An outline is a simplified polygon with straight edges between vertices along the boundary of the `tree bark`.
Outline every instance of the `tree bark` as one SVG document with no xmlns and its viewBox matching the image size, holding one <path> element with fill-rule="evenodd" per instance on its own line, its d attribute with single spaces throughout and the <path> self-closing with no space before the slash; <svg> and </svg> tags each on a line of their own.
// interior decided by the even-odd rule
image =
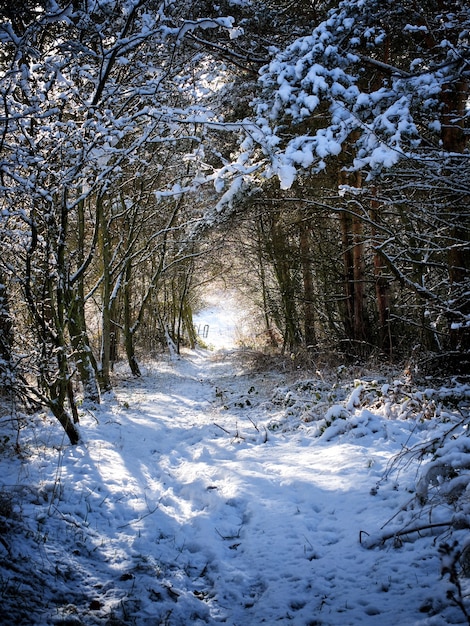
<svg viewBox="0 0 470 626">
<path fill-rule="evenodd" d="M 365 277 L 363 221 L 360 216 L 348 211 L 349 210 L 340 211 L 339 220 L 340 220 L 344 275 L 343 288 L 345 296 L 345 313 L 344 324 L 347 337 L 356 343 L 356 348 L 361 352 L 360 344 L 371 339 L 367 330 L 367 318 L 365 306 L 365 295 L 364 291 Z M 340 174 L 340 184 L 360 188 L 362 183 L 360 172 L 349 174 L 343 171 Z"/>
<path fill-rule="evenodd" d="M 132 268 L 131 260 L 128 260 L 125 270 L 124 286 L 123 290 L 124 306 L 124 341 L 127 358 L 132 375 L 140 378 L 141 374 L 136 355 L 135 350 L 134 338 L 135 334 L 131 325 L 131 308 L 132 292 L 131 288 Z"/>
<path fill-rule="evenodd" d="M 83 388 L 85 399 L 95 403 L 100 403 L 100 392 L 97 378 L 98 366 L 90 344 L 87 330 L 85 310 L 85 294 L 83 274 L 85 263 L 84 243 L 86 234 L 84 205 L 83 201 L 78 203 L 77 210 L 77 260 L 78 272 L 73 285 L 71 284 L 68 292 L 69 324 L 69 332 L 75 361 Z M 94 241 L 92 246 L 94 250 Z"/>
<path fill-rule="evenodd" d="M 0 271 L 0 387 L 0 393 L 6 397 L 10 397 L 13 390 L 12 351 L 13 343 L 13 323 L 10 314 L 7 286 L 3 275 Z"/>
<path fill-rule="evenodd" d="M 100 356 L 100 363 L 98 371 L 98 377 L 100 388 L 104 391 L 109 391 L 111 387 L 110 373 L 111 369 L 111 336 L 112 330 L 111 307 L 112 307 L 111 296 L 110 245 L 108 227 L 103 202 L 101 195 L 97 200 L 100 204 L 98 214 L 100 222 L 102 270 L 102 329 Z"/>
<path fill-rule="evenodd" d="M 304 302 L 303 306 L 304 314 L 304 340 L 307 349 L 311 350 L 316 348 L 317 344 L 315 328 L 315 299 L 314 282 L 312 272 L 312 266 L 310 258 L 310 246 L 309 227 L 304 221 L 300 221 L 300 256 L 302 268 L 303 286 L 303 298 Z"/>
<path fill-rule="evenodd" d="M 390 286 L 385 274 L 387 268 L 382 257 L 380 252 L 381 240 L 378 229 L 375 225 L 378 223 L 380 206 L 379 202 L 375 199 L 376 193 L 376 189 L 372 187 L 372 198 L 370 204 L 370 216 L 372 224 L 371 231 L 371 239 L 373 258 L 373 270 L 375 282 L 375 292 L 378 320 L 378 346 L 387 356 L 391 357 L 393 352 L 393 341 L 390 322 Z"/>
<path fill-rule="evenodd" d="M 453 311 L 449 314 L 449 335 L 451 349 L 459 351 L 470 352 L 470 299 L 468 295 L 470 284 L 470 224 L 468 216 L 468 197 L 462 207 L 462 198 L 456 197 L 453 202 L 449 202 L 449 211 L 451 224 L 448 254 L 449 281 L 452 294 L 451 298 Z M 452 154 L 463 154 L 468 141 L 465 129 L 466 108 L 470 91 L 469 82 L 461 79 L 444 86 L 441 96 L 442 106 L 442 126 L 441 137 L 444 150 L 449 153 L 449 176 L 459 169 L 458 163 L 459 158 L 453 158 Z"/>
<path fill-rule="evenodd" d="M 284 319 L 284 342 L 283 351 L 287 350 L 292 351 L 297 347 L 302 344 L 302 340 L 297 313 L 296 300 L 296 290 L 291 277 L 291 264 L 289 261 L 290 254 L 286 240 L 286 235 L 283 230 L 278 216 L 274 214 L 272 220 L 271 225 L 269 249 L 270 249 L 276 278 L 278 283 L 281 300 Z"/>
</svg>

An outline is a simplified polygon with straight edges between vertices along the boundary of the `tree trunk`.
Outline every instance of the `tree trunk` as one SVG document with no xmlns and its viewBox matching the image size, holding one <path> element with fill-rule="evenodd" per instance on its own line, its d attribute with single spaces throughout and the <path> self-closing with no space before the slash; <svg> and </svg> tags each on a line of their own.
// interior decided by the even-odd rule
<svg viewBox="0 0 470 626">
<path fill-rule="evenodd" d="M 69 323 L 69 332 L 75 361 L 83 388 L 85 399 L 95 403 L 100 403 L 100 393 L 97 378 L 98 367 L 91 348 L 86 325 L 84 284 L 83 279 L 83 273 L 80 269 L 84 267 L 85 215 L 83 202 L 78 202 L 77 217 L 78 226 L 77 241 L 77 265 L 79 269 L 74 285 L 70 285 L 68 293 Z"/>
<path fill-rule="evenodd" d="M 79 434 L 74 425 L 79 421 L 77 408 L 75 400 L 73 387 L 70 376 L 68 360 L 66 335 L 69 315 L 67 309 L 67 294 L 69 290 L 69 268 L 67 263 L 66 252 L 68 229 L 68 213 L 67 190 L 65 189 L 62 194 L 60 205 L 59 231 L 57 241 L 57 280 L 56 285 L 50 279 L 49 284 L 49 292 L 52 303 L 54 300 L 53 291 L 55 285 L 55 309 L 54 313 L 57 361 L 58 365 L 58 373 L 54 382 L 49 385 L 49 394 L 51 398 L 51 409 L 63 427 L 72 444 L 78 443 Z M 67 400 L 73 416 L 73 424 L 64 408 Z"/>
<path fill-rule="evenodd" d="M 0 394 L 9 398 L 13 390 L 14 376 L 12 369 L 13 324 L 10 314 L 9 303 L 6 283 L 3 275 L 0 271 Z"/>
<path fill-rule="evenodd" d="M 264 257 L 265 243 L 264 230 L 261 217 L 256 220 L 256 230 L 257 234 L 256 241 L 256 256 L 259 274 L 260 285 L 261 289 L 263 317 L 264 317 L 266 336 L 270 346 L 274 348 L 278 347 L 279 339 L 276 335 L 275 329 L 273 328 L 271 320 L 273 316 L 272 306 L 270 304 L 270 298 L 268 282 L 267 278 L 266 265 Z"/>
<path fill-rule="evenodd" d="M 451 292 L 451 305 L 453 310 L 449 316 L 449 334 L 451 349 L 459 351 L 470 352 L 470 300 L 468 296 L 470 285 L 470 225 L 468 217 L 468 198 L 454 197 L 453 202 L 449 202 L 449 219 L 451 223 L 450 238 L 448 253 L 449 280 Z M 444 150 L 450 153 L 448 167 L 448 176 L 452 179 L 459 170 L 460 158 L 453 158 L 451 154 L 460 154 L 464 152 L 468 141 L 465 129 L 466 108 L 470 90 L 468 81 L 462 79 L 444 86 L 441 96 L 442 110 L 441 138 Z"/>
<path fill-rule="evenodd" d="M 78 421 L 78 414 L 69 372 L 66 336 L 67 332 L 67 321 L 66 294 L 68 287 L 68 270 L 65 256 L 68 213 L 66 190 L 64 191 L 59 206 L 48 206 L 49 218 L 41 236 L 44 247 L 39 258 L 39 266 L 35 267 L 34 262 L 39 245 L 39 235 L 34 215 L 31 221 L 31 242 L 27 250 L 25 280 L 24 285 L 27 304 L 32 318 L 41 348 L 41 354 L 38 365 L 40 383 L 44 394 L 42 399 L 60 423 L 72 444 L 77 444 L 80 438 L 78 430 L 75 425 Z M 69 416 L 66 407 L 67 400 L 74 419 Z M 49 265 L 53 258 L 53 271 Z M 36 291 L 38 284 L 41 290 L 40 294 Z"/>
<path fill-rule="evenodd" d="M 63 404 L 61 400 L 57 400 L 59 401 L 56 403 L 52 401 L 49 403 L 49 407 L 52 413 L 62 426 L 64 430 L 67 435 L 69 440 L 72 445 L 76 445 L 80 441 L 80 437 L 79 432 L 65 409 Z"/>
<path fill-rule="evenodd" d="M 98 377 L 100 388 L 104 391 L 109 391 L 111 387 L 110 373 L 111 369 L 111 339 L 112 327 L 111 306 L 112 308 L 111 295 L 110 246 L 108 226 L 104 209 L 102 196 L 97 199 L 101 206 L 98 211 L 101 227 L 101 240 L 102 278 L 103 282 L 102 291 L 102 331 L 100 357 L 100 363 L 98 371 Z"/>
<path fill-rule="evenodd" d="M 82 290 L 83 284 L 77 291 L 71 294 L 72 301 L 69 306 L 70 315 L 69 322 L 69 326 L 70 338 L 73 350 L 74 358 L 82 385 L 85 399 L 95 403 L 100 403 L 100 392 L 97 380 L 97 375 L 98 367 L 90 345 L 86 326 L 83 296 Z"/>
<path fill-rule="evenodd" d="M 135 333 L 131 323 L 131 306 L 132 292 L 131 288 L 132 270 L 132 265 L 130 259 L 126 265 L 123 291 L 124 303 L 124 340 L 126 353 L 128 362 L 132 375 L 136 377 L 140 377 L 141 373 L 136 356 L 134 340 Z"/>
<path fill-rule="evenodd" d="M 354 339 L 360 342 L 369 341 L 372 339 L 367 331 L 364 288 L 365 280 L 364 243 L 363 222 L 359 217 L 354 216 L 352 222 L 353 232 L 353 271 L 354 315 L 353 319 L 354 323 Z"/>
<path fill-rule="evenodd" d="M 372 232 L 374 252 L 373 258 L 375 285 L 375 293 L 377 306 L 378 322 L 378 347 L 387 355 L 391 358 L 393 351 L 393 344 L 390 325 L 389 309 L 390 307 L 390 295 L 389 282 L 384 275 L 385 266 L 379 253 L 376 249 L 378 242 L 376 238 L 376 233 Z"/>
<path fill-rule="evenodd" d="M 343 288 L 345 297 L 345 313 L 344 324 L 347 337 L 356 343 L 356 347 L 361 354 L 364 348 L 360 346 L 366 341 L 370 341 L 370 337 L 367 331 L 367 318 L 365 304 L 364 286 L 365 281 L 364 244 L 363 222 L 360 216 L 345 210 L 340 212 L 339 218 L 340 222 L 343 260 L 344 274 Z M 360 172 L 349 174 L 343 171 L 340 174 L 340 184 L 360 188 L 362 183 Z"/>
<path fill-rule="evenodd" d="M 310 350 L 315 348 L 317 344 L 315 329 L 315 301 L 314 284 L 312 272 L 312 267 L 310 257 L 310 245 L 309 228 L 303 220 L 300 224 L 300 255 L 301 259 L 303 283 L 304 313 L 304 339 L 306 348 Z"/>
<path fill-rule="evenodd" d="M 182 286 L 178 285 L 181 289 L 178 316 L 176 336 L 177 342 L 177 353 L 180 354 L 180 346 L 182 338 L 182 331 L 184 326 L 186 329 L 191 343 L 195 344 L 195 341 L 191 337 L 191 330 L 193 326 L 191 309 L 188 298 L 194 269 L 194 263 L 191 258 L 181 269 L 180 273 L 184 271 L 184 281 Z"/>
<path fill-rule="evenodd" d="M 289 262 L 289 252 L 286 242 L 286 236 L 282 229 L 276 216 L 275 216 L 272 224 L 271 235 L 271 247 L 274 269 L 280 292 L 284 318 L 284 344 L 283 351 L 287 350 L 292 351 L 302 343 L 302 339 L 298 320 L 296 304 L 296 290 L 291 277 L 291 266 Z"/>
</svg>

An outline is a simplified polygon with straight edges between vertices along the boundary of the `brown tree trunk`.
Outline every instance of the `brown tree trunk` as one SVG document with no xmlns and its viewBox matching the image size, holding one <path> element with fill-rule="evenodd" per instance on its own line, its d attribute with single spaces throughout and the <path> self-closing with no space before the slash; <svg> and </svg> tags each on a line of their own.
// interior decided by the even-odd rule
<svg viewBox="0 0 470 626">
<path fill-rule="evenodd" d="M 124 299 L 124 340 L 127 358 L 132 375 L 140 378 L 141 374 L 136 355 L 135 350 L 134 336 L 135 334 L 131 325 L 131 306 L 132 292 L 131 288 L 132 270 L 132 265 L 130 261 L 126 264 L 123 293 Z"/>
<path fill-rule="evenodd" d="M 379 204 L 374 198 L 371 202 L 371 209 L 370 213 L 372 224 L 372 238 L 373 264 L 375 284 L 375 291 L 378 319 L 378 347 L 391 358 L 393 350 L 393 344 L 390 325 L 389 308 L 390 310 L 390 289 L 388 280 L 384 275 L 386 267 L 380 254 L 380 239 L 377 229 L 374 225 L 378 219 Z M 373 188 L 372 192 L 375 196 L 375 191 Z"/>
<path fill-rule="evenodd" d="M 352 245 L 351 237 L 352 225 L 351 216 L 345 212 L 340 212 L 339 218 L 341 233 L 342 254 L 343 264 L 343 291 L 344 295 L 343 320 L 346 335 L 349 339 L 354 338 L 353 324 L 354 314 L 353 264 Z"/>
<path fill-rule="evenodd" d="M 102 269 L 103 273 L 102 304 L 102 331 L 100 357 L 100 364 L 98 374 L 99 385 L 102 390 L 107 391 L 111 389 L 111 381 L 110 377 L 111 365 L 111 344 L 112 322 L 111 281 L 111 272 L 110 267 L 111 259 L 109 235 L 107 222 L 103 205 L 103 201 L 101 197 L 96 200 L 101 204 L 97 212 L 100 220 L 101 244 L 101 256 L 103 265 Z"/>
<path fill-rule="evenodd" d="M 354 315 L 353 319 L 354 327 L 354 337 L 356 341 L 360 341 L 370 340 L 366 327 L 365 300 L 364 286 L 365 280 L 364 244 L 363 221 L 358 217 L 354 215 L 352 220 L 353 240 L 353 273 L 354 281 L 353 285 L 354 299 Z"/>
<path fill-rule="evenodd" d="M 360 216 L 345 210 L 340 212 L 340 220 L 344 275 L 343 287 L 345 298 L 345 313 L 344 324 L 347 337 L 357 343 L 360 343 L 370 339 L 367 330 L 364 287 L 365 281 L 364 245 L 363 221 Z M 340 174 L 340 184 L 360 188 L 362 183 L 360 172 L 349 174 L 343 171 Z"/>
<path fill-rule="evenodd" d="M 87 330 L 85 310 L 85 293 L 83 277 L 83 268 L 85 264 L 84 244 L 85 238 L 85 221 L 84 202 L 79 202 L 77 208 L 77 263 L 78 269 L 74 283 L 68 290 L 69 328 L 70 337 L 75 361 L 84 392 L 85 399 L 95 403 L 100 403 L 100 393 L 97 378 L 98 367 L 90 343 Z"/>
<path fill-rule="evenodd" d="M 304 305 L 303 303 L 304 315 L 304 340 L 307 349 L 314 349 L 317 344 L 315 329 L 315 299 L 314 284 L 312 270 L 312 266 L 310 258 L 310 244 L 309 229 L 306 223 L 302 221 L 300 224 L 300 253 L 302 269 Z"/>
<path fill-rule="evenodd" d="M 0 271 L 0 393 L 5 396 L 10 396 L 13 389 L 12 355 L 13 337 L 13 326 L 9 308 L 9 303 L 7 289 L 3 274 Z"/>
<path fill-rule="evenodd" d="M 296 290 L 292 280 L 288 246 L 286 242 L 286 235 L 281 226 L 277 217 L 275 215 L 272 222 L 270 235 L 271 239 L 270 244 L 271 254 L 275 273 L 280 293 L 284 319 L 284 342 L 283 351 L 287 350 L 292 351 L 302 343 L 302 339 L 298 319 L 296 303 Z"/>
<path fill-rule="evenodd" d="M 452 305 L 453 310 L 449 317 L 449 334 L 451 349 L 465 351 L 470 351 L 470 299 L 468 295 L 470 284 L 470 225 L 468 217 L 468 198 L 462 207 L 462 198 L 455 197 L 454 202 L 449 202 L 450 240 L 448 252 L 448 266 Z M 453 171 L 458 171 L 458 159 L 452 158 L 452 154 L 460 154 L 464 152 L 468 141 L 465 129 L 466 108 L 470 91 L 468 81 L 462 79 L 445 86 L 441 95 L 442 107 L 441 130 L 441 137 L 444 150 L 449 153 L 449 178 L 453 177 Z"/>
</svg>

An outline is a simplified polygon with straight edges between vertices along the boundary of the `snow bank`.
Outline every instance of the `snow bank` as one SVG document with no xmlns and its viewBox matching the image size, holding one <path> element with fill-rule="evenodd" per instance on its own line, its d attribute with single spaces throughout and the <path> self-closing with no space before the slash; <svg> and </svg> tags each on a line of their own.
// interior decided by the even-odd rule
<svg viewBox="0 0 470 626">
<path fill-rule="evenodd" d="M 449 527 L 430 526 L 465 516 L 466 500 L 439 493 L 443 483 L 431 468 L 450 465 L 461 490 L 467 491 L 468 454 L 467 437 L 454 437 L 466 428 L 470 390 L 457 385 L 441 390 L 420 390 L 405 380 L 363 379 L 351 381 L 338 374 L 328 381 L 315 377 L 294 381 L 279 371 L 252 371 L 242 353 L 196 349 L 179 359 L 150 364 L 141 380 L 117 373 L 116 392 L 106 396 L 102 406 L 81 410 L 82 445 L 68 447 L 58 426 L 45 415 L 36 417 L 20 434 L 17 453 L 2 438 L 0 517 L 0 575 L 5 623 L 114 625 L 277 624 L 337 626 L 414 624 L 421 626 L 466 623 L 462 610 L 447 594 L 457 588 L 440 575 L 443 561 L 452 572 L 455 550 L 439 553 L 436 535 Z M 236 320 L 226 320 L 216 344 L 232 347 Z M 416 482 L 420 475 L 426 476 L 425 509 L 418 507 Z M 450 529 L 460 542 L 469 531 L 454 525 Z M 3 421 L 3 432 L 13 434 L 14 423 Z M 430 448 L 420 456 L 423 444 Z"/>
</svg>

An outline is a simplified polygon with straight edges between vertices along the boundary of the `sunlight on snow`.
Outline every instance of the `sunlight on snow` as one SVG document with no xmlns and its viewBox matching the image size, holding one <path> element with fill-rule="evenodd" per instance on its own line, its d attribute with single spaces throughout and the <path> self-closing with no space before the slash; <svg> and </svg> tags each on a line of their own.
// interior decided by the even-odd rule
<svg viewBox="0 0 470 626">
<path fill-rule="evenodd" d="M 253 478 L 258 473 L 266 478 L 266 472 L 271 481 L 276 483 L 283 487 L 295 485 L 300 488 L 304 485 L 306 489 L 314 487 L 327 492 L 345 492 L 358 488 L 358 475 L 364 474 L 364 481 L 369 483 L 368 473 L 364 472 L 371 463 L 371 454 L 362 446 L 343 444 L 329 447 L 313 449 L 309 447 L 293 451 L 280 445 L 271 450 L 266 450 L 264 454 L 265 461 L 262 467 L 258 468 L 256 463 L 250 463 L 251 449 L 240 455 L 243 463 L 239 470 L 241 475 Z"/>
<path fill-rule="evenodd" d="M 90 446 L 90 456 L 94 461 L 96 466 L 97 472 L 101 475 L 103 484 L 106 484 L 108 490 L 121 492 L 124 491 L 128 492 L 132 489 L 138 489 L 137 483 L 133 474 L 132 469 L 127 467 L 124 459 L 120 452 L 111 448 L 105 443 L 97 441 L 95 445 Z"/>
<path fill-rule="evenodd" d="M 198 313 L 194 315 L 194 324 L 198 333 L 198 337 L 211 348 L 218 349 L 231 349 L 239 345 L 244 332 L 244 322 L 245 312 L 232 292 L 219 290 L 206 295 L 204 298 L 206 307 Z"/>
</svg>

